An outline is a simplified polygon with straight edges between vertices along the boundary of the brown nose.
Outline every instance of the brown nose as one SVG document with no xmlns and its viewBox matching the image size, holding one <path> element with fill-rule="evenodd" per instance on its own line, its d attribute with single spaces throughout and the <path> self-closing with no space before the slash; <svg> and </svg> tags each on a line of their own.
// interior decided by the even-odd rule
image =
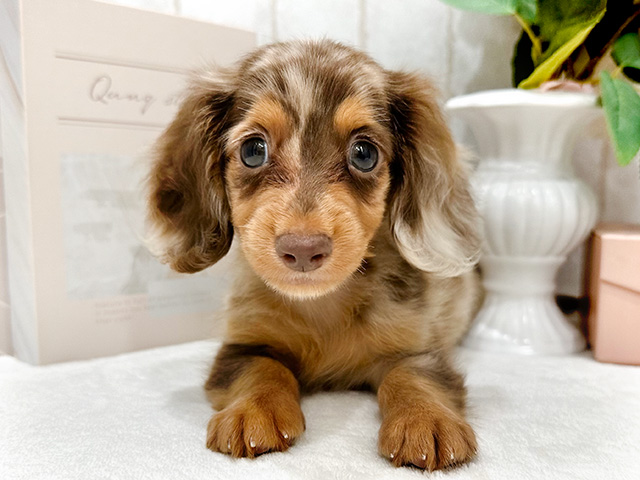
<svg viewBox="0 0 640 480">
<path fill-rule="evenodd" d="M 285 234 L 276 238 L 275 245 L 276 252 L 286 266 L 291 269 L 297 271 L 306 272 L 318 269 L 332 252 L 332 241 L 328 236 L 323 234 L 309 235 Z"/>
</svg>

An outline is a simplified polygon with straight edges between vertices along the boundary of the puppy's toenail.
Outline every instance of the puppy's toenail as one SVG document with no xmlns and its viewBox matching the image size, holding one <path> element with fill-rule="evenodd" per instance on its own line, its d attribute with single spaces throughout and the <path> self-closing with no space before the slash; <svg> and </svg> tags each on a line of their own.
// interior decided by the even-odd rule
<svg viewBox="0 0 640 480">
<path fill-rule="evenodd" d="M 256 443 L 252 438 L 250 441 L 250 446 L 251 448 L 255 448 L 256 447 Z"/>
</svg>

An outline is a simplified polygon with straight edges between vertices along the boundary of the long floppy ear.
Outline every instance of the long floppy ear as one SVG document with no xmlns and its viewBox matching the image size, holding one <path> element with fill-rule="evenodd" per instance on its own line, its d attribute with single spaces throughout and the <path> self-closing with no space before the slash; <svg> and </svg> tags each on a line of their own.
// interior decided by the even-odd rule
<svg viewBox="0 0 640 480">
<path fill-rule="evenodd" d="M 230 221 L 230 209 L 224 188 L 224 162 L 222 157 L 224 134 L 229 127 L 234 98 L 233 75 L 229 72 L 221 72 L 211 76 L 200 75 L 192 79 L 190 86 L 175 118 L 158 140 L 155 150 L 155 156 L 148 179 L 148 203 L 147 216 L 149 231 L 148 244 L 151 252 L 178 272 L 191 273 L 199 271 L 215 263 L 227 253 L 232 243 L 233 231 Z"/>
<path fill-rule="evenodd" d="M 387 72 L 391 121 L 396 143 L 391 166 L 392 182 L 389 197 L 389 212 L 392 234 L 403 257 L 416 268 L 447 277 L 457 276 L 473 268 L 479 257 L 480 241 L 478 221 L 479 217 L 469 192 L 467 166 L 457 157 L 455 145 L 436 100 L 435 90 L 427 80 L 417 75 L 397 72 Z"/>
</svg>

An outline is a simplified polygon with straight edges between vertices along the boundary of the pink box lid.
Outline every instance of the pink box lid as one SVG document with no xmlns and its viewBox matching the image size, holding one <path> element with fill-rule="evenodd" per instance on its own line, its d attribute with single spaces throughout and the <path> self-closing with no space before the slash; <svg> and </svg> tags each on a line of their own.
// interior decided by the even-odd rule
<svg viewBox="0 0 640 480">
<path fill-rule="evenodd" d="M 601 248 L 600 280 L 608 282 L 640 293 L 640 225 L 634 225 L 615 223 L 597 225 L 595 235 L 600 237 Z"/>
</svg>

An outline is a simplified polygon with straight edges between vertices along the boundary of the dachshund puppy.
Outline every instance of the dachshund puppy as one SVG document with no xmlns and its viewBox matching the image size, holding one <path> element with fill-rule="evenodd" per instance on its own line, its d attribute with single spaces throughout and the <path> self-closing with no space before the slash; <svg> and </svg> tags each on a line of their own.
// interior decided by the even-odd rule
<svg viewBox="0 0 640 480">
<path fill-rule="evenodd" d="M 479 253 L 478 217 L 468 190 L 466 167 L 459 160 L 430 84 L 420 76 L 385 70 L 364 54 L 331 41 L 283 43 L 265 46 L 242 60 L 234 69 L 202 73 L 194 79 L 176 117 L 160 139 L 149 180 L 149 218 L 156 254 L 178 272 L 197 272 L 212 265 L 228 252 L 234 234 L 242 250 L 237 266 L 238 274 L 227 311 L 228 331 L 205 386 L 215 412 L 207 428 L 207 447 L 242 458 L 285 449 L 306 429 L 299 394 L 320 389 L 368 388 L 377 393 L 382 418 L 378 451 L 396 465 L 410 465 L 435 470 L 471 460 L 476 450 L 476 437 L 465 419 L 465 389 L 462 377 L 453 367 L 448 354 L 465 331 L 481 294 L 473 268 Z"/>
</svg>

